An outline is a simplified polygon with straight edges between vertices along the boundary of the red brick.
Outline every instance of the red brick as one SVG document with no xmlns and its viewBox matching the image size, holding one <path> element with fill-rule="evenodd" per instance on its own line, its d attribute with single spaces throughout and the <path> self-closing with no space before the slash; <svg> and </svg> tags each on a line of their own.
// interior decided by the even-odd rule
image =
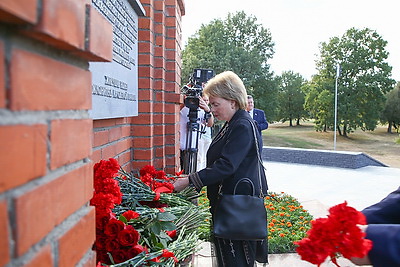
<svg viewBox="0 0 400 267">
<path fill-rule="evenodd" d="M 131 158 L 131 150 L 127 151 L 118 156 L 118 161 L 121 165 L 121 166 L 126 164 L 130 162 Z"/>
<path fill-rule="evenodd" d="M 83 0 L 75 1 L 46 0 L 42 0 L 43 13 L 41 20 L 35 29 L 37 31 L 44 34 L 42 38 L 43 39 L 63 49 L 77 48 L 80 50 L 84 50 L 86 7 Z"/>
<path fill-rule="evenodd" d="M 138 57 L 138 64 L 141 65 L 149 65 L 153 62 L 151 62 L 153 59 L 150 54 L 143 54 Z"/>
<path fill-rule="evenodd" d="M 148 102 L 140 102 L 138 106 L 139 112 L 142 113 L 152 112 L 153 111 L 153 107 L 154 107 L 152 103 Z"/>
<path fill-rule="evenodd" d="M 132 146 L 132 140 L 130 139 L 126 139 L 119 141 L 116 145 L 116 150 L 117 154 L 119 154 L 131 148 Z"/>
<path fill-rule="evenodd" d="M 107 21 L 95 8 L 88 4 L 90 16 L 89 19 L 89 32 L 88 41 L 89 46 L 85 49 L 89 51 L 94 55 L 99 57 L 100 61 L 112 61 L 113 53 L 112 49 L 113 43 L 112 45 L 113 35 L 113 28 L 112 24 Z"/>
<path fill-rule="evenodd" d="M 147 66 L 139 66 L 138 69 L 138 76 L 141 77 L 151 77 L 151 68 Z"/>
<path fill-rule="evenodd" d="M 159 57 L 164 57 L 164 47 L 154 47 L 154 56 Z"/>
<path fill-rule="evenodd" d="M 6 106 L 6 102 L 5 75 L 5 71 L 4 64 L 5 60 L 4 55 L 4 45 L 2 41 L 0 41 L 0 108 L 5 108 Z"/>
<path fill-rule="evenodd" d="M 117 154 L 117 148 L 115 144 L 111 145 L 109 145 L 101 149 L 101 158 L 103 159 L 107 159 L 115 157 Z"/>
<path fill-rule="evenodd" d="M 105 144 L 109 142 L 109 135 L 108 131 L 97 131 L 93 133 L 94 138 L 93 139 L 93 147 L 97 147 Z"/>
<path fill-rule="evenodd" d="M 176 49 L 177 44 L 175 39 L 165 39 L 165 48 L 168 49 Z"/>
<path fill-rule="evenodd" d="M 166 13 L 167 15 L 165 16 L 172 17 L 170 16 L 174 17 L 178 14 L 176 14 L 177 12 L 176 7 L 174 5 L 172 6 L 168 4 L 165 5 L 169 5 L 166 8 Z M 174 1 L 176 0 L 172 0 Z"/>
<path fill-rule="evenodd" d="M 147 77 L 145 78 L 141 77 L 143 78 L 139 78 L 138 85 L 139 89 L 147 89 L 151 87 L 152 80 L 149 78 Z M 144 99 L 141 96 L 141 90 L 139 90 L 139 100 Z"/>
<path fill-rule="evenodd" d="M 129 126 L 122 126 L 121 128 L 122 136 L 125 137 L 130 137 L 131 135 L 131 127 Z"/>
<path fill-rule="evenodd" d="M 164 94 L 165 98 L 165 101 L 168 102 L 176 103 L 180 103 L 181 95 L 182 94 L 174 93 L 166 93 Z"/>
<path fill-rule="evenodd" d="M 165 134 L 173 134 L 177 132 L 178 130 L 179 132 L 179 125 L 166 125 L 165 128 Z"/>
<path fill-rule="evenodd" d="M 101 149 L 97 149 L 93 150 L 91 157 L 90 156 L 91 161 L 96 163 L 100 161 L 102 159 L 101 156 Z"/>
<path fill-rule="evenodd" d="M 132 141 L 133 147 L 138 148 L 146 148 L 154 146 L 152 145 L 153 143 L 151 138 L 147 138 L 137 137 L 135 139 L 134 137 Z"/>
<path fill-rule="evenodd" d="M 176 27 L 178 22 L 177 22 L 175 17 L 166 17 L 165 20 L 165 26 L 168 27 Z"/>
<path fill-rule="evenodd" d="M 62 166 L 82 159 L 90 156 L 92 146 L 91 142 L 92 130 L 92 122 L 90 119 L 78 120 L 67 119 L 65 120 L 56 120 L 52 121 L 50 138 L 51 144 L 51 154 L 50 158 L 51 162 L 50 167 L 52 170 Z"/>
<path fill-rule="evenodd" d="M 147 17 L 143 17 L 139 18 L 138 23 L 138 28 L 141 29 L 150 29 L 153 22 L 152 21 L 150 18 L 151 17 L 145 16 Z"/>
<path fill-rule="evenodd" d="M 143 126 L 139 125 L 134 127 L 134 130 L 132 134 L 134 136 L 140 136 L 145 137 L 143 136 L 151 137 L 152 135 L 153 127 L 151 126 Z"/>
<path fill-rule="evenodd" d="M 32 24 L 36 23 L 37 13 L 37 8 L 38 0 L 2 0 L 0 3 L 0 20 L 4 22 L 15 23 L 28 23 Z"/>
<path fill-rule="evenodd" d="M 138 35 L 138 39 L 142 41 L 147 41 L 151 42 L 153 41 L 153 37 L 152 33 L 149 29 L 145 29 L 143 30 L 139 30 Z"/>
<path fill-rule="evenodd" d="M 163 11 L 165 7 L 165 1 L 163 0 L 156 0 L 152 3 L 154 3 L 154 10 Z"/>
<path fill-rule="evenodd" d="M 112 142 L 117 140 L 121 138 L 122 138 L 122 131 L 121 127 L 117 127 L 115 128 L 111 128 L 109 131 L 109 142 Z"/>
<path fill-rule="evenodd" d="M 12 51 L 11 72 L 11 91 L 10 108 L 13 110 L 58 110 L 81 109 L 91 109 L 91 72 L 36 54 L 31 53 L 23 50 L 16 49 Z"/>
<path fill-rule="evenodd" d="M 53 261 L 53 259 L 51 251 L 51 247 L 48 245 L 40 250 L 34 257 L 32 260 L 24 265 L 22 266 L 27 267 L 38 267 L 36 266 L 45 267 L 51 267 L 55 265 Z"/>
<path fill-rule="evenodd" d="M 114 126 L 115 124 L 115 120 L 113 119 L 105 119 L 103 120 L 93 120 L 93 127 L 94 129 L 98 128 Z"/>
<path fill-rule="evenodd" d="M 150 160 L 154 158 L 153 150 L 149 150 L 135 149 L 133 152 L 134 156 L 134 160 Z"/>
<path fill-rule="evenodd" d="M 9 223 L 9 219 L 7 209 L 7 204 L 5 200 L 0 201 L 0 248 L 1 246 L 0 253 L 0 266 L 5 266 L 10 260 L 9 236 L 10 234 Z"/>
<path fill-rule="evenodd" d="M 33 125 L 29 126 L 25 125 L 11 125 L 7 126 L 0 126 L 0 150 L 7 153 L 0 153 L 0 170 L 2 174 L 0 177 L 0 192 L 10 189 L 23 184 L 46 173 L 47 133 L 47 127 L 44 125 Z M 20 166 L 22 162 L 23 167 Z"/>
<path fill-rule="evenodd" d="M 146 165 L 153 165 L 153 164 L 152 160 L 142 160 L 134 159 L 136 160 L 132 161 L 132 168 L 135 169 L 140 169 Z"/>
<path fill-rule="evenodd" d="M 81 259 L 91 248 L 95 240 L 95 211 L 93 207 L 92 207 L 91 211 L 69 230 L 65 235 L 60 238 L 59 243 L 59 267 L 65 267 L 76 266 Z"/>
<path fill-rule="evenodd" d="M 155 136 L 153 137 L 154 141 L 153 142 L 154 146 L 163 146 L 164 144 L 164 137 L 163 135 L 158 135 L 160 136 Z M 162 131 L 162 129 L 160 130 Z M 162 132 L 160 133 L 162 134 Z"/>
<path fill-rule="evenodd" d="M 88 202 L 92 196 L 93 184 L 93 169 L 91 163 L 72 171 L 46 184 L 40 186 L 15 199 L 16 225 L 16 252 L 19 256 L 23 254 L 33 245 L 39 241 L 51 231 L 55 226 L 59 224 L 69 216 Z"/>
</svg>

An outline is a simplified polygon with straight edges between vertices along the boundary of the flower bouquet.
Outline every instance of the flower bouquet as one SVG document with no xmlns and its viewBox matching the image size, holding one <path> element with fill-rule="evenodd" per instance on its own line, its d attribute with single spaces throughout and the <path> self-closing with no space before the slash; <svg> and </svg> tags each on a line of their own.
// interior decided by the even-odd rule
<svg viewBox="0 0 400 267">
<path fill-rule="evenodd" d="M 150 266 L 154 265 L 173 266 L 192 255 L 197 248 L 199 239 L 197 229 L 205 222 L 205 218 L 209 217 L 209 211 L 193 204 L 190 200 L 198 197 L 197 192 L 189 188 L 179 193 L 173 193 L 174 188 L 171 181 L 181 174 L 178 173 L 174 176 L 169 176 L 149 165 L 142 168 L 136 176 L 121 169 L 116 159 L 111 158 L 107 161 L 102 160 L 94 165 L 94 194 L 90 203 L 96 208 L 96 241 L 94 247 L 97 253 L 98 266 Z"/>
<path fill-rule="evenodd" d="M 312 227 L 307 233 L 307 237 L 299 241 L 294 243 L 298 245 L 296 250 L 302 259 L 319 266 L 323 263 L 328 256 L 335 265 L 339 266 L 337 262 L 337 258 L 342 256 L 348 259 L 355 257 L 361 258 L 365 256 L 372 247 L 372 241 L 364 238 L 366 234 L 357 226 L 366 224 L 365 216 L 360 212 L 349 206 L 345 202 L 329 208 L 329 214 L 327 218 L 320 218 L 312 221 Z"/>
</svg>

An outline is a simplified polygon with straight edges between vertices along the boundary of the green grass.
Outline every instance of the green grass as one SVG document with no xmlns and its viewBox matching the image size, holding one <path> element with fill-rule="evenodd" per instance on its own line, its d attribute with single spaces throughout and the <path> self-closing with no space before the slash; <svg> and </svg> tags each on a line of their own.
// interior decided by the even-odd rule
<svg viewBox="0 0 400 267">
<path fill-rule="evenodd" d="M 397 159 L 400 154 L 400 140 L 398 133 L 387 133 L 387 125 L 380 125 L 373 131 L 363 131 L 359 129 L 348 135 L 348 137 L 341 136 L 337 133 L 336 151 L 341 151 L 362 152 L 389 166 L 393 167 L 400 168 L 400 161 Z M 302 121 L 300 125 L 291 127 L 287 123 L 271 123 L 268 129 L 263 132 L 263 142 L 264 146 L 277 147 L 288 147 L 308 149 L 334 150 L 334 133 L 331 129 L 326 132 L 317 132 L 312 121 Z"/>
<path fill-rule="evenodd" d="M 285 136 L 281 135 L 283 136 L 275 136 L 276 139 L 279 139 L 279 143 L 281 144 L 285 144 L 285 146 L 290 147 L 298 148 L 313 149 L 320 148 L 324 146 L 315 142 L 308 141 L 303 139 L 290 136 Z"/>
</svg>

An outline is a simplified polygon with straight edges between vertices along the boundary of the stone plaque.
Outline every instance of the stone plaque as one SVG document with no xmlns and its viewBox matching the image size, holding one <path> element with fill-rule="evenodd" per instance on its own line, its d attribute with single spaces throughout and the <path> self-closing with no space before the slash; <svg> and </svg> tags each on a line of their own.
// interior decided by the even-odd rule
<svg viewBox="0 0 400 267">
<path fill-rule="evenodd" d="M 144 15 L 144 9 L 138 0 L 92 0 L 92 6 L 96 8 L 113 26 L 113 57 L 112 62 L 90 62 L 89 69 L 92 74 L 92 110 L 88 111 L 92 119 L 101 119 L 136 116 L 138 115 L 138 103 L 137 99 L 138 89 L 138 68 L 137 64 L 138 54 L 138 17 Z"/>
</svg>

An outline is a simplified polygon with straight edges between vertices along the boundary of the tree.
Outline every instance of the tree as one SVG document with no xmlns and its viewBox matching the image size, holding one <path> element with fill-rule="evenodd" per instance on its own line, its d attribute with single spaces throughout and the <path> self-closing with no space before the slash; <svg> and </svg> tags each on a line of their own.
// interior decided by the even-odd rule
<svg viewBox="0 0 400 267">
<path fill-rule="evenodd" d="M 324 83 L 329 82 L 334 85 L 336 72 L 335 66 L 340 63 L 341 69 L 341 74 L 338 80 L 338 128 L 339 134 L 345 136 L 359 127 L 363 130 L 373 130 L 375 129 L 385 102 L 384 94 L 393 87 L 394 80 L 390 78 L 392 69 L 386 61 L 388 53 L 385 49 L 387 42 L 379 35 L 374 31 L 367 28 L 360 30 L 351 27 L 341 38 L 337 37 L 332 37 L 328 43 L 322 43 L 320 49 L 320 57 L 317 61 L 318 74 Z M 329 86 L 328 90 L 334 95 L 334 86 Z"/>
<path fill-rule="evenodd" d="M 381 121 L 382 122 L 388 123 L 388 127 L 387 132 L 390 133 L 392 132 L 392 127 L 394 127 L 399 133 L 400 123 L 400 82 L 398 82 L 395 88 L 386 95 L 386 102 L 383 112 L 382 110 Z"/>
<path fill-rule="evenodd" d="M 304 108 L 308 111 L 311 118 L 315 120 L 315 127 L 317 131 L 322 131 L 326 132 L 328 128 L 332 127 L 332 124 L 334 120 L 334 112 L 333 108 L 334 102 L 334 97 L 332 91 L 328 89 L 330 88 L 330 84 L 325 82 L 321 80 L 321 76 L 315 75 L 310 82 L 305 83 L 302 88 L 302 89 L 305 94 L 305 101 Z"/>
<path fill-rule="evenodd" d="M 188 43 L 182 53 L 182 84 L 186 83 L 194 68 L 201 68 L 212 69 L 217 73 L 230 70 L 238 74 L 242 79 L 249 94 L 255 95 L 254 96 L 257 107 L 265 110 L 267 116 L 275 117 L 276 106 L 270 106 L 275 104 L 276 92 L 271 71 L 268 62 L 272 57 L 274 53 L 274 44 L 269 30 L 257 23 L 257 19 L 253 16 L 247 16 L 243 11 L 233 14 L 229 13 L 226 20 L 216 19 L 206 25 L 202 25 L 200 29 L 194 35 L 189 38 Z"/>
<path fill-rule="evenodd" d="M 292 71 L 285 71 L 279 78 L 279 83 L 278 87 L 279 93 L 278 92 L 279 106 L 279 114 L 278 116 L 280 120 L 285 121 L 289 120 L 291 126 L 293 126 L 292 120 L 296 120 L 296 125 L 300 125 L 300 119 L 307 115 L 304 109 L 305 95 L 301 88 L 305 81 L 301 75 Z"/>
</svg>

